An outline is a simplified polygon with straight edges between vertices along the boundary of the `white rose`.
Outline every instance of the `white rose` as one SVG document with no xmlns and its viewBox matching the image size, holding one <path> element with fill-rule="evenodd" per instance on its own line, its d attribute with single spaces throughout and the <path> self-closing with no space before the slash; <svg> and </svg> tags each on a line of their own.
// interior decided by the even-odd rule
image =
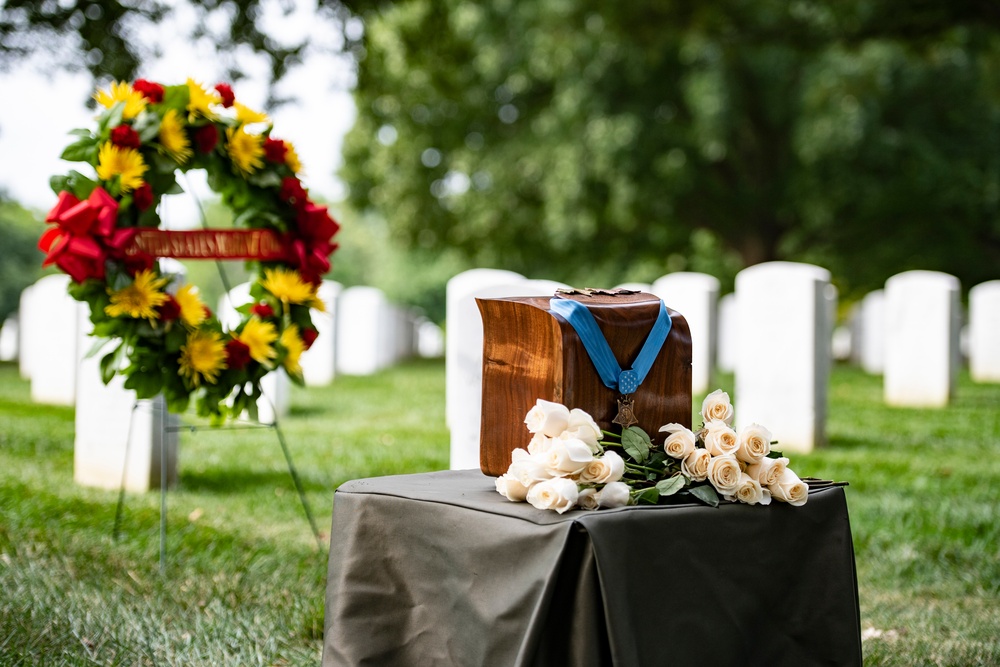
<svg viewBox="0 0 1000 667">
<path fill-rule="evenodd" d="M 525 420 L 528 430 L 533 433 L 539 433 L 551 437 L 557 437 L 568 427 L 570 416 L 570 410 L 561 404 L 538 399 L 535 406 L 527 413 Z"/>
<path fill-rule="evenodd" d="M 608 484 L 602 489 L 598 495 L 598 500 L 600 508 L 613 508 L 625 506 L 629 504 L 631 488 L 623 482 L 617 481 Z"/>
<path fill-rule="evenodd" d="M 741 430 L 738 439 L 739 446 L 736 455 L 739 460 L 749 464 L 756 463 L 765 458 L 770 451 L 770 444 L 772 436 L 769 430 L 758 424 L 751 424 Z"/>
<path fill-rule="evenodd" d="M 624 473 L 625 463 L 621 456 L 614 451 L 608 450 L 601 458 L 592 460 L 580 473 L 579 482 L 587 484 L 605 484 L 620 480 Z"/>
<path fill-rule="evenodd" d="M 589 446 L 583 441 L 576 439 L 556 439 L 550 448 L 540 456 L 550 476 L 555 477 L 566 477 L 578 474 L 595 459 Z"/>
<path fill-rule="evenodd" d="M 597 488 L 591 487 L 587 487 L 579 491 L 577 503 L 580 508 L 586 510 L 595 510 L 599 508 L 599 501 Z"/>
<path fill-rule="evenodd" d="M 722 420 L 712 420 L 706 423 L 706 428 L 703 437 L 705 447 L 712 456 L 724 456 L 735 453 L 739 447 L 739 441 L 736 432 Z"/>
<path fill-rule="evenodd" d="M 706 424 L 713 420 L 718 420 L 722 421 L 728 425 L 731 425 L 734 417 L 734 410 L 729 395 L 721 390 L 716 390 L 707 395 L 703 402 L 701 412 L 702 420 Z"/>
<path fill-rule="evenodd" d="M 586 412 L 580 409 L 572 409 L 570 413 L 568 424 L 561 437 L 566 438 L 575 438 L 583 441 L 589 445 L 593 453 L 599 452 L 599 441 L 603 438 L 603 434 L 600 428 L 590 415 Z"/>
<path fill-rule="evenodd" d="M 718 492 L 724 495 L 733 495 L 738 487 L 742 474 L 737 460 L 733 455 L 712 457 L 708 464 L 708 474 L 707 479 Z"/>
<path fill-rule="evenodd" d="M 762 487 L 757 480 L 743 472 L 736 490 L 732 497 L 727 497 L 727 500 L 734 500 L 747 504 L 755 504 L 768 505 L 771 501 L 771 495 L 768 489 Z"/>
<path fill-rule="evenodd" d="M 785 457 L 781 457 L 774 459 L 765 457 L 757 463 L 748 466 L 746 472 L 763 486 L 768 487 L 775 484 L 785 471 L 790 459 Z"/>
<path fill-rule="evenodd" d="M 708 465 L 712 457 L 706 449 L 698 448 L 692 452 L 682 461 L 681 466 L 682 472 L 694 481 L 703 481 L 707 478 L 708 472 Z"/>
<path fill-rule="evenodd" d="M 536 455 L 541 454 L 549 450 L 557 438 L 551 438 L 541 433 L 535 433 L 532 437 L 527 447 L 528 454 Z"/>
<path fill-rule="evenodd" d="M 548 479 L 553 476 L 548 470 L 543 459 L 539 456 L 532 455 L 523 449 L 517 448 L 512 453 L 512 462 L 508 469 L 507 474 L 517 479 L 524 487 L 531 487 L 534 483 Z"/>
<path fill-rule="evenodd" d="M 554 510 L 561 514 L 573 508 L 579 498 L 579 491 L 575 481 L 564 478 L 554 478 L 536 483 L 527 492 L 526 500 L 537 509 Z"/>
<path fill-rule="evenodd" d="M 791 505 L 796 506 L 804 505 L 807 501 L 808 495 L 808 486 L 790 469 L 786 468 L 780 478 L 773 484 L 769 486 L 772 497 L 779 501 L 786 502 Z"/>
<path fill-rule="evenodd" d="M 664 443 L 664 452 L 668 455 L 676 459 L 684 459 L 694 451 L 696 439 L 694 433 L 689 429 L 677 423 L 672 423 L 660 427 L 659 431 L 670 433 Z"/>
<path fill-rule="evenodd" d="M 495 479 L 496 491 L 512 502 L 521 502 L 525 500 L 528 491 L 528 487 L 522 484 L 516 476 L 507 473 Z"/>
</svg>

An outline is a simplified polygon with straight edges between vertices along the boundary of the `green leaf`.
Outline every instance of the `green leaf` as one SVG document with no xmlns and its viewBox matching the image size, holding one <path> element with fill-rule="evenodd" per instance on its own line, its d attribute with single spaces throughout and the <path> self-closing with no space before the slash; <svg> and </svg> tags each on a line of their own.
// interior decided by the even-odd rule
<svg viewBox="0 0 1000 667">
<path fill-rule="evenodd" d="M 651 441 L 647 433 L 641 429 L 633 426 L 624 430 L 622 434 L 622 445 L 626 452 L 637 462 L 641 464 L 647 461 L 649 457 Z"/>
<path fill-rule="evenodd" d="M 714 488 L 709 484 L 704 484 L 690 487 L 689 492 L 700 501 L 713 507 L 718 507 L 720 500 Z"/>
<path fill-rule="evenodd" d="M 655 487 L 661 496 L 669 496 L 674 494 L 684 488 L 685 478 L 681 475 L 676 475 L 667 479 L 659 481 Z"/>
<path fill-rule="evenodd" d="M 119 344 L 114 350 L 103 357 L 100 362 L 100 368 L 101 378 L 104 384 L 108 384 L 115 374 L 120 365 L 120 362 L 124 355 L 125 347 L 123 344 Z"/>
<path fill-rule="evenodd" d="M 636 503 L 656 504 L 659 500 L 660 494 L 656 487 L 651 487 L 646 489 L 645 489 L 635 495 L 635 499 Z"/>
<path fill-rule="evenodd" d="M 60 158 L 67 161 L 94 162 L 96 161 L 98 150 L 98 142 L 95 138 L 85 137 L 71 144 L 65 148 L 61 154 Z"/>
</svg>

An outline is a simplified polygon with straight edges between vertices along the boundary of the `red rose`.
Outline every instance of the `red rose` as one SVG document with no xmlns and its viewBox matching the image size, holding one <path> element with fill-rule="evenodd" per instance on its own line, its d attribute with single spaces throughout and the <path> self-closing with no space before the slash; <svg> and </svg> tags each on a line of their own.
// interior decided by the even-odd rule
<svg viewBox="0 0 1000 667">
<path fill-rule="evenodd" d="M 301 332 L 301 338 L 306 348 L 307 349 L 311 348 L 318 336 L 318 331 L 313 328 L 304 328 Z"/>
<path fill-rule="evenodd" d="M 307 191 L 303 188 L 299 179 L 292 177 L 285 177 L 282 181 L 279 193 L 280 199 L 298 209 L 303 208 L 308 202 L 308 196 Z"/>
<path fill-rule="evenodd" d="M 159 84 L 142 79 L 137 79 L 133 85 L 133 89 L 139 92 L 151 102 L 157 104 L 163 102 L 164 92 L 164 87 Z"/>
<path fill-rule="evenodd" d="M 210 319 L 213 317 L 213 313 L 211 309 L 206 305 L 207 306 L 203 306 L 203 311 L 205 315 L 206 319 Z"/>
<path fill-rule="evenodd" d="M 168 294 L 167 296 L 167 300 L 158 307 L 159 317 L 162 321 L 168 322 L 176 320 L 180 316 L 181 310 L 180 305 L 173 296 Z"/>
<path fill-rule="evenodd" d="M 210 124 L 198 128 L 193 131 L 192 136 L 196 147 L 199 152 L 205 154 L 209 153 L 216 147 L 219 138 L 218 131 L 215 125 Z"/>
<path fill-rule="evenodd" d="M 233 338 L 228 341 L 225 346 L 227 367 L 236 370 L 241 370 L 246 367 L 250 360 L 250 348 L 238 339 Z"/>
<path fill-rule="evenodd" d="M 257 303 L 252 306 L 250 311 L 252 315 L 254 315 L 261 319 L 273 318 L 274 314 L 273 308 L 269 305 L 265 303 Z"/>
<path fill-rule="evenodd" d="M 144 182 L 141 186 L 135 189 L 133 193 L 133 201 L 139 211 L 145 211 L 152 205 L 154 197 L 152 188 L 149 183 Z"/>
<path fill-rule="evenodd" d="M 266 159 L 270 162 L 277 164 L 284 164 L 287 150 L 287 148 L 284 141 L 279 139 L 272 139 L 268 136 L 264 141 L 263 147 Z"/>
<path fill-rule="evenodd" d="M 235 96 L 230 85 L 225 83 L 220 83 L 215 86 L 215 90 L 219 93 L 222 99 L 222 103 L 225 108 L 229 108 L 234 104 Z"/>
<path fill-rule="evenodd" d="M 121 124 L 112 129 L 110 135 L 110 139 L 113 144 L 120 147 L 138 149 L 141 143 L 139 135 L 129 125 Z"/>
</svg>

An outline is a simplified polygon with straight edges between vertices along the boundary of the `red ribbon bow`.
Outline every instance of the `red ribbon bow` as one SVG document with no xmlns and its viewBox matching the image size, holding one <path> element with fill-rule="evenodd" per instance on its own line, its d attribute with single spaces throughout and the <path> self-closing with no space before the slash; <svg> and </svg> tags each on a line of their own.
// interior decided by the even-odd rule
<svg viewBox="0 0 1000 667">
<path fill-rule="evenodd" d="M 75 282 L 80 283 L 89 278 L 103 279 L 105 275 L 105 259 L 110 258 L 122 258 L 124 246 L 135 232 L 130 229 L 116 229 L 118 204 L 102 187 L 97 187 L 86 200 L 81 201 L 71 193 L 62 190 L 55 206 L 47 216 L 46 222 L 55 223 L 54 227 L 47 229 L 40 238 L 38 248 L 47 254 L 42 266 L 56 265 L 70 276 Z"/>
<path fill-rule="evenodd" d="M 339 224 L 329 215 L 327 207 L 307 202 L 298 213 L 298 227 L 289 244 L 289 262 L 296 266 L 305 279 L 315 284 L 319 283 L 322 275 L 329 271 L 331 267 L 329 256 L 338 246 L 330 241 L 340 228 Z"/>
</svg>

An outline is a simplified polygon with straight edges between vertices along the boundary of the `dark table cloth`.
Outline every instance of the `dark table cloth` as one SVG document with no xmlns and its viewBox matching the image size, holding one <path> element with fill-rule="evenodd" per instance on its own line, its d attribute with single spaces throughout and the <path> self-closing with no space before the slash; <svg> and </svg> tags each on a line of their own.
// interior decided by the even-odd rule
<svg viewBox="0 0 1000 667">
<path fill-rule="evenodd" d="M 806 506 L 686 505 L 635 507 L 559 514 L 508 501 L 495 492 L 493 480 L 477 471 L 449 471 L 358 480 L 341 485 L 335 497 L 327 589 L 323 666 L 354 665 L 554 666 L 759 665 L 861 665 L 861 646 L 855 565 L 845 493 L 839 486 L 812 490 Z"/>
</svg>

